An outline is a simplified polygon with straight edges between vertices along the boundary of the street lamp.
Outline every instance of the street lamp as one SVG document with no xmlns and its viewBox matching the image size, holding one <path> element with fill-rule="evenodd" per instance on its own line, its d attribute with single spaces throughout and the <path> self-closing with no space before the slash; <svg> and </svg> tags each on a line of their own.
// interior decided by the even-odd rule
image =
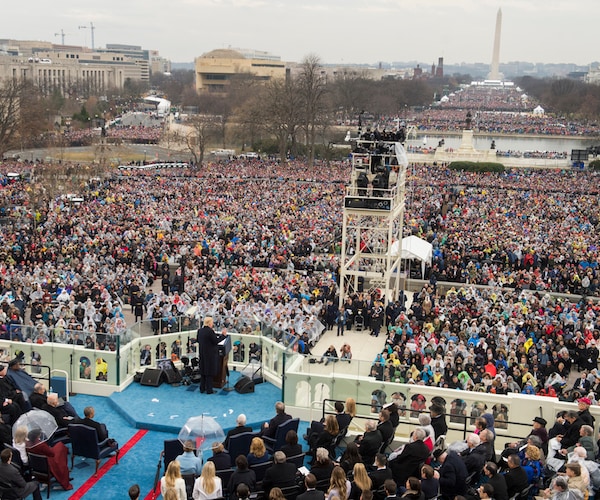
<svg viewBox="0 0 600 500">
<path fill-rule="evenodd" d="M 143 150 L 144 154 L 144 165 L 146 162 L 147 154 L 147 150 L 145 149 Z"/>
</svg>

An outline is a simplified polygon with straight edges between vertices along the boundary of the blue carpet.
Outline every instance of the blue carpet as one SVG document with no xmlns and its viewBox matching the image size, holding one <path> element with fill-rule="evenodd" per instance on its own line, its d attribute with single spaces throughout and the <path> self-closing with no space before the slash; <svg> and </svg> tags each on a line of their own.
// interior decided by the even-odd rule
<svg viewBox="0 0 600 500">
<path fill-rule="evenodd" d="M 281 399 L 281 390 L 271 384 L 263 383 L 255 386 L 255 393 L 240 394 L 235 391 L 227 392 L 215 388 L 215 394 L 202 394 L 198 391 L 189 392 L 190 386 L 181 386 L 177 387 L 163 384 L 158 387 L 142 386 L 134 383 L 124 392 L 111 394 L 110 399 L 113 406 L 133 427 L 164 432 L 178 433 L 189 417 L 205 415 L 215 418 L 225 432 L 236 425 L 236 418 L 239 413 L 244 413 L 247 418 L 247 424 L 257 430 L 263 422 L 273 415 L 275 402 Z M 240 372 L 231 372 L 230 384 L 232 388 L 240 376 Z M 226 398 L 217 395 L 226 394 Z"/>
<path fill-rule="evenodd" d="M 247 416 L 248 424 L 256 430 L 274 415 L 274 403 L 281 399 L 281 389 L 266 383 L 255 385 L 255 393 L 241 394 L 234 391 L 227 393 L 227 397 L 219 397 L 224 392 L 217 389 L 215 394 L 209 395 L 188 391 L 191 386 L 174 387 L 164 384 L 155 388 L 134 383 L 121 393 L 115 393 L 108 398 L 80 394 L 71 397 L 70 401 L 81 416 L 86 406 L 94 406 L 97 420 L 106 424 L 112 437 L 123 445 L 140 429 L 149 429 L 148 433 L 99 480 L 85 496 L 85 500 L 104 500 L 116 498 L 127 498 L 128 488 L 135 483 L 140 486 L 143 500 L 152 489 L 164 440 L 174 438 L 189 417 L 204 414 L 212 416 L 217 419 L 225 431 L 234 426 L 237 415 L 244 412 Z M 94 461 L 76 457 L 72 474 L 74 491 L 52 490 L 50 495 L 52 500 L 66 500 L 86 481 L 93 475 Z M 298 432 L 302 444 L 307 448 L 301 437 L 306 431 L 307 423 L 301 421 Z M 230 383 L 232 387 L 240 376 L 239 372 L 232 372 Z M 161 466 L 160 475 L 164 473 Z"/>
</svg>

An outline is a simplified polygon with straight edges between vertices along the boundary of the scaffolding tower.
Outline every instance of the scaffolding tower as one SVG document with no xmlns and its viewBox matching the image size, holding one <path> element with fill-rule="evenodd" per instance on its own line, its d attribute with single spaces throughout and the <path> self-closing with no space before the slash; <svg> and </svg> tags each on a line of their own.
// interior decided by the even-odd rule
<svg viewBox="0 0 600 500">
<path fill-rule="evenodd" d="M 406 132 L 383 135 L 369 132 L 362 134 L 359 128 L 359 135 L 356 139 L 346 138 L 352 140 L 352 169 L 350 185 L 346 189 L 344 201 L 341 254 L 340 279 L 341 289 L 339 306 L 343 305 L 346 297 L 356 292 L 379 289 L 381 297 L 384 301 L 397 300 L 400 284 L 401 240 L 402 241 L 406 178 L 408 162 L 402 143 Z"/>
</svg>

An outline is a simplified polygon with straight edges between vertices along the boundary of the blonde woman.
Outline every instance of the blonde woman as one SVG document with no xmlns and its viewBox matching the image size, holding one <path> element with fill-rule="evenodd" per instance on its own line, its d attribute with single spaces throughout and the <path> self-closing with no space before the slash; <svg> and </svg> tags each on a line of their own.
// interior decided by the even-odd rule
<svg viewBox="0 0 600 500">
<path fill-rule="evenodd" d="M 350 397 L 346 399 L 345 403 L 345 407 L 346 413 L 350 415 L 352 418 L 355 417 L 356 413 L 356 400 Z"/>
<path fill-rule="evenodd" d="M 216 471 L 214 463 L 209 461 L 203 467 L 200 477 L 196 479 L 193 489 L 192 496 L 194 500 L 206 500 L 218 498 L 223 496 L 221 479 L 216 475 Z"/>
<path fill-rule="evenodd" d="M 275 487 L 270 490 L 269 495 L 269 500 L 286 500 L 281 489 L 279 487 Z"/>
<path fill-rule="evenodd" d="M 19 426 L 15 431 L 13 439 L 13 447 L 18 450 L 20 455 L 21 461 L 24 465 L 28 465 L 28 457 L 26 449 L 27 433 L 27 426 Z"/>
<path fill-rule="evenodd" d="M 251 442 L 249 453 L 247 456 L 249 466 L 266 462 L 270 460 L 270 458 L 267 452 L 263 439 L 259 437 L 254 437 Z"/>
<path fill-rule="evenodd" d="M 168 466 L 165 474 L 161 479 L 160 483 L 161 487 L 161 493 L 164 497 L 167 490 L 172 489 L 177 493 L 178 500 L 187 500 L 187 493 L 184 479 L 181 477 L 179 461 L 173 460 Z"/>
<path fill-rule="evenodd" d="M 335 497 L 338 497 L 342 500 L 348 500 L 349 498 L 351 486 L 350 481 L 347 480 L 346 475 L 343 469 L 339 466 L 335 466 L 332 472 L 330 480 L 330 485 L 327 494 L 327 500 L 331 500 Z"/>
<path fill-rule="evenodd" d="M 372 481 L 367 472 L 365 465 L 361 462 L 359 462 L 354 465 L 353 470 L 353 481 L 351 485 L 350 498 L 353 500 L 359 500 L 361 496 L 363 491 L 372 490 Z"/>
</svg>

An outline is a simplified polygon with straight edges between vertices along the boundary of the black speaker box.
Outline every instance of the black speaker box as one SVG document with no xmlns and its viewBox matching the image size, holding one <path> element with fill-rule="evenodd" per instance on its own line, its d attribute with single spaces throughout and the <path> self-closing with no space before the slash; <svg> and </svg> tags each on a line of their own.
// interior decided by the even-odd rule
<svg viewBox="0 0 600 500">
<path fill-rule="evenodd" d="M 241 394 L 253 393 L 255 384 L 253 380 L 246 376 L 242 376 L 236 383 L 234 387 L 236 391 Z"/>
<path fill-rule="evenodd" d="M 177 370 L 172 369 L 168 369 L 163 371 L 165 379 L 168 384 L 181 383 L 182 379 L 181 373 Z"/>
<path fill-rule="evenodd" d="M 162 383 L 163 379 L 163 370 L 151 368 L 147 368 L 143 373 L 140 383 L 143 385 L 158 387 Z"/>
</svg>

